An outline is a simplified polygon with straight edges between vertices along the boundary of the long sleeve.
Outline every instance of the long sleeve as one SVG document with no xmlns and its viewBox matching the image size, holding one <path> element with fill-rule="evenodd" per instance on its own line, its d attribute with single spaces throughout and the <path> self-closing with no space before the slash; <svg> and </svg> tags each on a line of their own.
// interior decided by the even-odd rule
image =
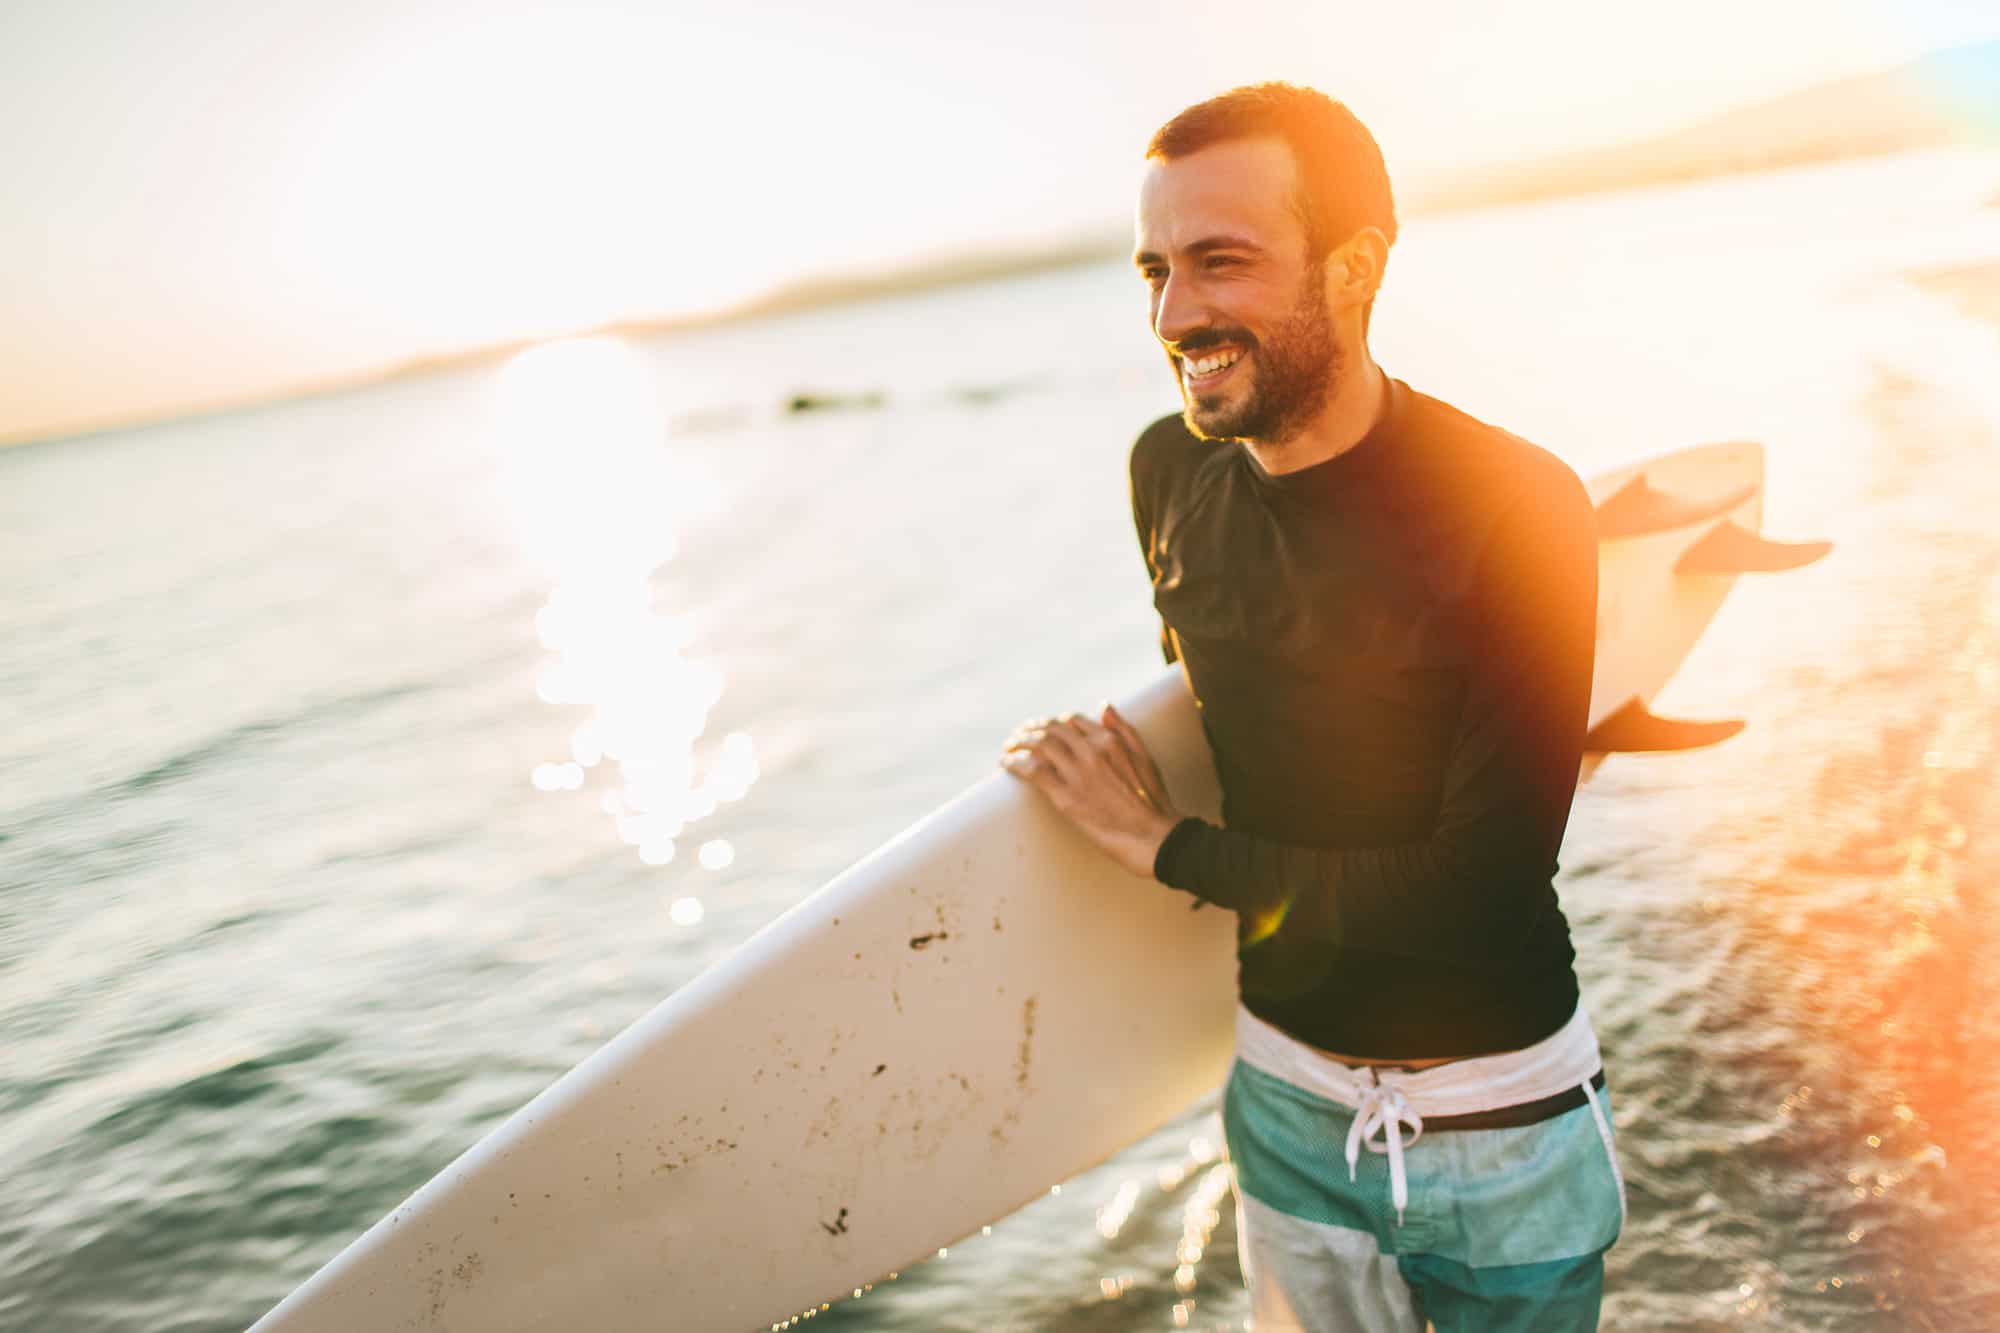
<svg viewBox="0 0 2000 1333">
<path fill-rule="evenodd" d="M 1131 451 L 1128 470 L 1129 489 L 1135 529 L 1150 580 L 1157 578 L 1159 572 L 1154 557 L 1154 524 L 1149 496 L 1151 484 L 1142 456 L 1147 435 L 1142 435 Z M 1159 646 L 1166 663 L 1171 664 L 1178 660 L 1178 653 L 1168 626 L 1163 617 L 1159 631 Z M 1149 433 L 1158 426 L 1149 428 Z"/>
<path fill-rule="evenodd" d="M 1489 955 L 1530 928 L 1533 905 L 1548 894 L 1577 781 L 1593 675 L 1598 563 L 1594 518 L 1588 495 L 1573 474 L 1564 469 L 1510 502 L 1480 556 L 1474 596 L 1476 636 L 1435 826 L 1422 840 L 1386 846 L 1318 847 L 1287 845 L 1190 819 L 1178 826 L 1159 850 L 1154 872 L 1162 882 L 1239 913 L 1246 945 L 1284 928 L 1289 940 L 1314 952 L 1356 948 L 1414 958 L 1460 961 Z"/>
</svg>

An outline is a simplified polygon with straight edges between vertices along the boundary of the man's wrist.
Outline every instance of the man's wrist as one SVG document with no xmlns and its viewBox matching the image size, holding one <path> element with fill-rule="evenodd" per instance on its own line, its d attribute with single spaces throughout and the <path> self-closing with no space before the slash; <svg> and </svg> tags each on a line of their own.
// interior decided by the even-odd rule
<svg viewBox="0 0 2000 1333">
<path fill-rule="evenodd" d="M 1151 876 L 1156 880 L 1170 887 L 1176 887 L 1169 877 L 1171 865 L 1177 851 L 1202 823 L 1197 817 L 1179 815 L 1175 813 L 1152 846 L 1152 856 L 1149 864 Z"/>
<path fill-rule="evenodd" d="M 1133 835 L 1127 868 L 1143 877 L 1151 877 L 1160 849 L 1180 821 L 1180 815 L 1169 810 L 1156 813 L 1144 830 Z"/>
</svg>

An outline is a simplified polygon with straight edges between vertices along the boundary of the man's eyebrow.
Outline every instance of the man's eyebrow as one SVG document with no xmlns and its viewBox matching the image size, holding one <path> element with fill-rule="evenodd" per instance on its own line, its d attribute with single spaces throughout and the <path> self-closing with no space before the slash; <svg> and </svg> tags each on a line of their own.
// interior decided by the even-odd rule
<svg viewBox="0 0 2000 1333">
<path fill-rule="evenodd" d="M 1198 255 L 1220 250 L 1240 251 L 1260 255 L 1264 253 L 1264 249 L 1252 240 L 1244 237 L 1225 235 L 1201 239 L 1193 243 L 1187 247 L 1190 253 Z"/>
<path fill-rule="evenodd" d="M 1216 251 L 1237 251 L 1257 255 L 1266 253 L 1263 247 L 1245 237 L 1225 235 L 1197 239 L 1186 247 L 1187 253 L 1196 257 Z M 1148 250 L 1136 253 L 1134 257 L 1135 266 L 1141 267 L 1162 262 L 1163 257 L 1156 252 Z"/>
</svg>

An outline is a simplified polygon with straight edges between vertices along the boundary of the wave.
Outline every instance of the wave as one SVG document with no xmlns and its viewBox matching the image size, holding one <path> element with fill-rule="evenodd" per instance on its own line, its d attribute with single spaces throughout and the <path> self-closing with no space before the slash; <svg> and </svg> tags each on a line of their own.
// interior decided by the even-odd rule
<svg viewBox="0 0 2000 1333">
<path fill-rule="evenodd" d="M 407 683 L 343 695 L 312 703 L 287 715 L 256 720 L 231 727 L 132 776 L 107 785 L 98 792 L 103 799 L 116 799 L 176 781 L 267 738 L 357 714 L 432 689 L 430 683 L 412 684 Z"/>
</svg>

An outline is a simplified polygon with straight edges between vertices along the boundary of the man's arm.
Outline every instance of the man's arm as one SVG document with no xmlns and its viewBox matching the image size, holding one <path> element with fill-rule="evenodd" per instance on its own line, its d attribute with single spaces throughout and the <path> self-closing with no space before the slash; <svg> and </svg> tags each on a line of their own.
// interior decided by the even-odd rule
<svg viewBox="0 0 2000 1333">
<path fill-rule="evenodd" d="M 1279 929 L 1305 933 L 1329 952 L 1347 946 L 1415 957 L 1454 959 L 1482 956 L 1524 929 L 1523 895 L 1539 895 L 1553 874 L 1576 785 L 1593 676 L 1598 562 L 1593 511 L 1581 483 L 1565 470 L 1562 483 L 1535 487 L 1504 514 L 1481 561 L 1478 622 L 1483 657 L 1473 660 L 1437 823 L 1429 837 L 1400 845 L 1356 848 L 1293 847 L 1189 818 L 1178 823 L 1158 850 L 1153 871 L 1160 881 L 1242 914 L 1247 943 Z"/>
<path fill-rule="evenodd" d="M 1010 737 L 1000 761 L 1006 771 L 1040 789 L 1057 810 L 1118 864 L 1137 877 L 1151 878 L 1161 845 L 1181 819 L 1170 803 L 1160 771 L 1131 726 L 1107 703 L 1099 720 L 1076 714 L 1027 722 Z"/>
<path fill-rule="evenodd" d="M 1133 444 L 1128 461 L 1128 483 L 1135 529 L 1150 582 L 1158 577 L 1158 568 L 1154 559 L 1154 522 L 1151 495 L 1153 483 L 1150 466 L 1142 456 L 1146 448 L 1146 437 L 1160 425 L 1156 423 Z M 1178 653 L 1169 628 L 1163 618 L 1160 627 L 1159 641 L 1162 654 L 1168 665 L 1178 660 Z"/>
<path fill-rule="evenodd" d="M 1181 818 L 1170 802 L 1162 775 L 1136 732 L 1108 703 L 1098 719 L 1077 714 L 1032 720 L 1019 727 L 1006 743 L 999 763 L 1010 773 L 1042 791 L 1055 807 L 1108 856 L 1136 876 L 1152 877 L 1159 847 Z M 1149 425 L 1134 442 L 1128 460 L 1128 476 L 1134 525 L 1150 578 L 1159 575 L 1154 556 L 1163 435 L 1176 429 L 1177 418 L 1165 417 Z M 1162 619 L 1159 643 L 1167 663 L 1178 657 L 1170 630 Z"/>
</svg>

